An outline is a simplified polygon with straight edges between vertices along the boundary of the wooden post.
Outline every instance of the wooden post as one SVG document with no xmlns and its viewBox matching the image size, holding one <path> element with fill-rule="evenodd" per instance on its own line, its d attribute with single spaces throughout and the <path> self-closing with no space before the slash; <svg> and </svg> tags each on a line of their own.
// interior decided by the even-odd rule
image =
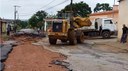
<svg viewBox="0 0 128 71">
<path fill-rule="evenodd" d="M 1 22 L 1 20 L 0 23 L 0 34 L 1 36 L 2 29 L 1 25 L 2 27 Z"/>
<path fill-rule="evenodd" d="M 0 44 L 2 44 L 2 20 L 0 18 Z"/>
</svg>

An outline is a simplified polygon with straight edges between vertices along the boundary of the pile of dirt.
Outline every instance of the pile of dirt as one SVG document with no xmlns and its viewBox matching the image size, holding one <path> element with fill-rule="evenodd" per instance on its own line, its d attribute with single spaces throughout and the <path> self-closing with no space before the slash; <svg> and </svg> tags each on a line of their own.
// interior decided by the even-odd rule
<svg viewBox="0 0 128 71">
<path fill-rule="evenodd" d="M 42 39 L 40 38 L 33 38 L 29 36 L 28 37 L 26 36 L 21 36 L 19 37 L 14 37 L 15 40 L 21 43 L 13 49 L 13 50 L 9 56 L 5 63 L 5 67 L 4 71 L 66 71 L 67 69 L 62 66 L 60 66 L 52 64 L 50 63 L 54 60 L 58 60 L 63 61 L 61 60 L 65 59 L 67 58 L 62 55 L 58 53 L 52 52 L 45 49 L 41 46 L 36 46 L 31 44 L 31 43 L 36 42 Z"/>
</svg>

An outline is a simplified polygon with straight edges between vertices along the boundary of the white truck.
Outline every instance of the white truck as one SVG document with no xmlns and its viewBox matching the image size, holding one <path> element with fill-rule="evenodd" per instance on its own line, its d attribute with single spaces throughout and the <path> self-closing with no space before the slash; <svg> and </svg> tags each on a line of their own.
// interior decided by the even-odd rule
<svg viewBox="0 0 128 71">
<path fill-rule="evenodd" d="M 93 36 L 91 37 L 96 36 L 102 36 L 104 38 L 110 38 L 112 34 L 113 35 L 116 34 L 117 28 L 116 30 L 116 25 L 113 23 L 112 18 L 99 18 L 95 19 L 93 22 L 92 20 L 92 25 L 88 27 L 87 26 L 82 28 L 84 32 L 84 35 L 87 36 Z"/>
</svg>

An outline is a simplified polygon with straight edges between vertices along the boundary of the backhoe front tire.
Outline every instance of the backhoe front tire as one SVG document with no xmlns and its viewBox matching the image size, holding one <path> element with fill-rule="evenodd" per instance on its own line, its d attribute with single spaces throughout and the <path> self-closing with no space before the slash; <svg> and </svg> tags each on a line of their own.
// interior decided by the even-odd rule
<svg viewBox="0 0 128 71">
<path fill-rule="evenodd" d="M 69 28 L 68 33 L 69 44 L 73 45 L 77 44 L 76 35 L 75 31 L 73 30 L 75 29 L 70 29 Z"/>
<path fill-rule="evenodd" d="M 57 41 L 57 39 L 51 38 L 49 38 L 49 42 L 51 45 L 55 45 Z"/>
<path fill-rule="evenodd" d="M 84 41 L 84 33 L 80 32 L 79 35 L 78 37 L 77 35 L 77 42 L 79 43 L 83 43 Z"/>
</svg>

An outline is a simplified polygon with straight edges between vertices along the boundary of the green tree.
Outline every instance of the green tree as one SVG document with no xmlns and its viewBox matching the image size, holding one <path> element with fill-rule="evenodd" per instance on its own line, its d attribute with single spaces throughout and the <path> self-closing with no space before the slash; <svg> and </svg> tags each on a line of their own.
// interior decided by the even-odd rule
<svg viewBox="0 0 128 71">
<path fill-rule="evenodd" d="M 29 20 L 29 25 L 33 28 L 37 27 L 35 28 L 42 28 L 40 27 L 44 26 L 44 18 L 46 18 L 47 14 L 45 11 L 37 11 L 39 12 L 35 12 L 37 13 L 33 15 Z"/>
<path fill-rule="evenodd" d="M 20 19 L 19 23 L 19 27 L 24 28 L 26 28 L 28 26 L 28 22 L 26 21 L 21 21 Z"/>
<path fill-rule="evenodd" d="M 112 10 L 112 7 L 109 7 L 111 6 L 107 3 L 101 3 L 103 4 L 97 3 L 95 9 L 94 7 L 94 12 L 104 11 L 108 11 Z"/>
<path fill-rule="evenodd" d="M 92 11 L 91 12 L 91 7 L 89 7 L 89 5 L 85 3 L 82 1 L 78 3 L 73 3 L 72 6 L 73 14 L 74 16 L 78 16 L 78 15 L 82 17 L 88 17 L 89 15 Z M 71 5 L 70 4 L 68 5 L 63 9 L 60 11 L 63 12 L 70 11 L 70 7 Z"/>
</svg>

